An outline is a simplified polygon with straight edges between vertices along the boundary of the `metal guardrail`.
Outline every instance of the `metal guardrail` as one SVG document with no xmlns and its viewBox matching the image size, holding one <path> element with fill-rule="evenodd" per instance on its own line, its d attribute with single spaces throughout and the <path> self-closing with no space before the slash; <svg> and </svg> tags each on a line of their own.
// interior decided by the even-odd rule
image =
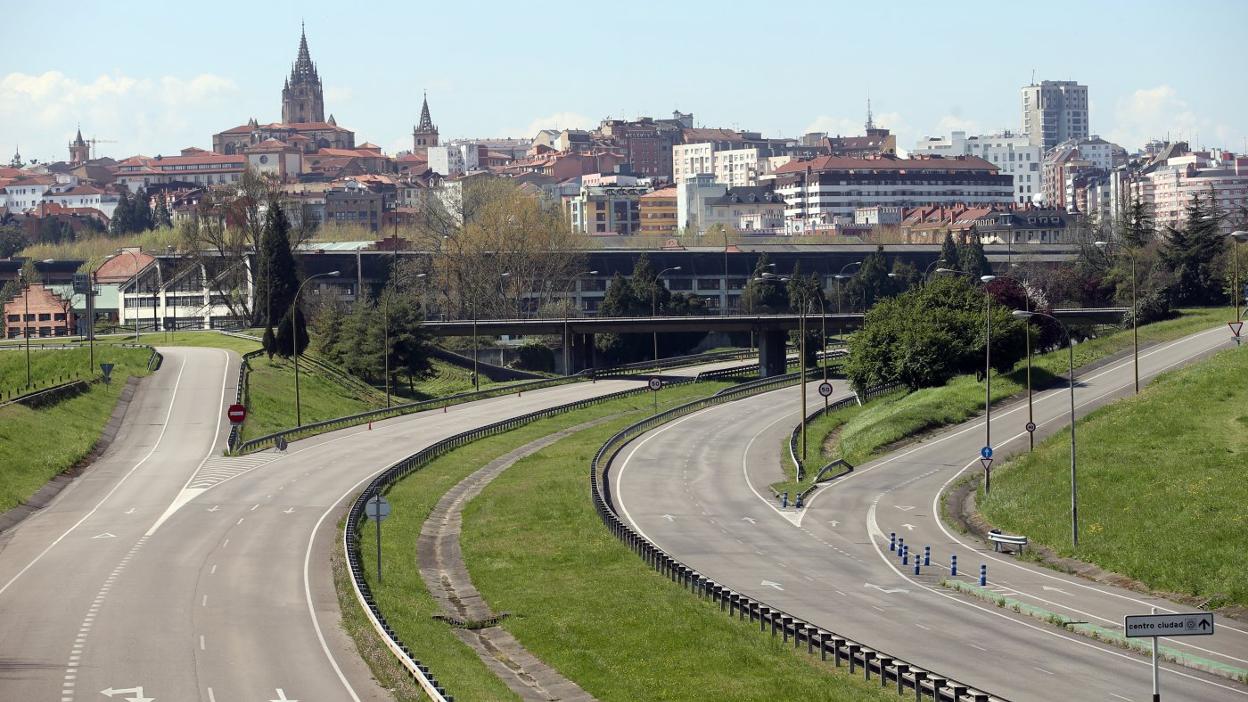
<svg viewBox="0 0 1248 702">
<path fill-rule="evenodd" d="M 752 357 L 758 355 L 756 351 L 743 349 L 736 351 L 729 351 L 660 358 L 657 366 L 659 370 L 663 370 L 694 365 Z M 628 363 L 596 371 L 595 374 L 598 378 L 629 374 L 634 371 L 644 372 L 656 368 L 655 360 Z"/>
<path fill-rule="evenodd" d="M 894 382 L 871 388 L 861 392 L 855 392 L 853 396 L 841 399 L 815 411 L 806 416 L 803 423 L 795 426 L 790 436 L 789 447 L 790 458 L 796 468 L 797 481 L 802 480 L 805 474 L 805 462 L 797 456 L 797 445 L 802 428 L 808 425 L 824 414 L 839 410 L 851 405 L 861 405 L 883 395 L 894 392 L 902 388 L 901 384 Z M 836 461 L 821 467 L 819 474 Z M 801 497 L 805 497 L 811 490 L 801 492 Z"/>
<path fill-rule="evenodd" d="M 805 642 L 810 655 L 818 648 L 822 661 L 831 653 L 838 668 L 844 658 L 848 661 L 851 674 L 859 666 L 868 680 L 874 673 L 883 685 L 888 685 L 891 678 L 899 694 L 911 689 L 918 700 L 926 695 L 936 702 L 989 702 L 1003 699 L 971 687 L 802 620 L 783 611 L 718 583 L 670 556 L 627 524 L 617 514 L 612 502 L 608 472 L 611 460 L 622 447 L 638 436 L 671 420 L 709 406 L 752 394 L 748 390 L 740 394 L 718 395 L 688 403 L 633 424 L 610 438 L 597 452 L 590 464 L 590 489 L 596 511 L 613 534 L 658 572 L 700 597 L 708 598 L 731 616 L 757 623 L 764 632 L 769 626 L 773 637 L 780 631 L 786 644 L 791 635 L 795 648 Z"/>
<path fill-rule="evenodd" d="M 373 598 L 365 577 L 360 550 L 359 526 L 366 516 L 365 504 L 374 496 L 382 493 L 392 485 L 451 451 L 479 439 L 508 431 L 541 419 L 621 398 L 649 393 L 649 388 L 643 386 L 578 401 L 529 413 L 460 433 L 437 442 L 415 453 L 385 469 L 370 482 L 351 505 L 344 529 L 343 544 L 356 597 L 376 631 L 401 664 L 433 700 L 451 702 L 454 698 L 449 695 L 427 666 L 423 665 L 386 622 L 384 615 Z M 683 384 L 696 382 L 692 378 L 674 381 L 670 384 Z"/>
</svg>

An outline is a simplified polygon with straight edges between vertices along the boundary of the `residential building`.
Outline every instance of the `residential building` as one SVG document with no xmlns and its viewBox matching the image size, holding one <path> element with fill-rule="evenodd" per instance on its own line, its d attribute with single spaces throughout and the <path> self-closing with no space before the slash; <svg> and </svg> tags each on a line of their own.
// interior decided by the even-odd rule
<svg viewBox="0 0 1248 702">
<path fill-rule="evenodd" d="M 1156 229 L 1163 232 L 1166 227 L 1183 226 L 1186 206 L 1198 195 L 1207 202 L 1212 198 L 1219 212 L 1234 216 L 1223 217 L 1221 222 L 1222 232 L 1227 233 L 1242 225 L 1239 219 L 1248 209 L 1248 155 L 1236 155 L 1229 152 L 1197 152 L 1169 158 L 1164 164 L 1142 177 L 1144 187 L 1140 189 L 1150 203 Z"/>
<path fill-rule="evenodd" d="M 678 194 L 676 186 L 671 186 L 645 194 L 640 199 L 640 214 L 641 222 L 640 233 L 644 235 L 669 236 L 677 233 Z"/>
<path fill-rule="evenodd" d="M 730 142 L 728 147 L 717 146 L 717 142 L 705 142 L 677 145 L 672 148 L 672 164 L 673 182 L 678 183 L 692 175 L 713 174 L 716 181 L 731 187 L 753 186 L 760 184 L 760 179 L 773 171 L 778 159 L 788 159 L 793 149 L 788 143 L 779 140 L 768 142 L 757 142 L 749 145 L 745 141 Z"/>
<path fill-rule="evenodd" d="M 348 178 L 325 191 L 325 222 L 341 225 L 352 225 L 364 227 L 374 232 L 379 230 L 386 207 L 384 194 L 378 189 L 373 189 L 357 179 Z"/>
<path fill-rule="evenodd" d="M 635 120 L 603 120 L 595 131 L 591 134 L 591 138 L 621 149 L 632 172 L 640 176 L 667 180 L 673 178 L 672 147 L 682 141 L 681 124 L 672 120 L 655 120 L 646 116 Z"/>
<path fill-rule="evenodd" d="M 20 288 L 16 296 L 4 302 L 4 338 L 49 337 L 73 335 L 77 322 L 70 301 L 40 283 L 32 283 L 28 287 Z"/>
<path fill-rule="evenodd" d="M 132 193 L 155 184 L 218 185 L 238 182 L 249 161 L 245 155 L 226 155 L 202 152 L 194 155 L 163 157 L 135 156 L 116 164 L 116 184 L 127 189 Z"/>
<path fill-rule="evenodd" d="M 1121 147 L 1094 136 L 1090 138 L 1066 140 L 1046 153 L 1042 168 L 1043 201 L 1045 205 L 1071 211 L 1087 212 L 1078 204 L 1083 195 L 1077 195 L 1079 189 L 1086 186 L 1089 176 L 1105 177 L 1115 168 L 1126 163 L 1126 152 Z"/>
<path fill-rule="evenodd" d="M 950 158 L 935 156 L 905 159 L 889 156 L 859 159 L 826 156 L 809 160 L 794 161 L 777 169 L 775 173 L 776 189 L 786 200 L 786 230 L 790 233 L 813 231 L 840 221 L 851 224 L 856 208 L 879 205 L 911 207 L 923 205 L 1009 205 L 1013 200 L 1012 177 L 1000 173 L 995 165 L 979 157 L 957 156 Z"/>
<path fill-rule="evenodd" d="M 1043 147 L 1046 151 L 1069 139 L 1083 139 L 1089 136 L 1088 88 L 1073 81 L 1052 81 L 1046 80 L 1038 84 L 1032 84 L 1021 88 L 1023 123 L 1023 131 L 1032 143 Z"/>
<path fill-rule="evenodd" d="M 880 226 L 900 225 L 906 208 L 897 206 L 874 206 L 870 207 L 856 208 L 854 214 L 854 221 L 855 225 Z"/>
<path fill-rule="evenodd" d="M 755 234 L 769 234 L 784 233 L 785 200 L 768 186 L 741 186 L 728 188 L 723 195 L 706 199 L 704 220 L 706 225 L 704 232 L 722 227 L 723 230 Z"/>
<path fill-rule="evenodd" d="M 941 244 L 948 233 L 956 242 L 965 243 L 977 236 L 984 245 L 997 244 L 1007 245 L 1007 256 L 1014 245 L 1067 244 L 1065 232 L 1071 221 L 1071 215 L 1059 210 L 1035 208 L 1029 205 L 985 206 L 960 206 L 941 206 L 906 208 L 899 227 L 905 242 L 911 244 Z"/>
<path fill-rule="evenodd" d="M 1012 133 L 1008 130 L 1000 134 L 967 136 L 964 131 L 953 131 L 949 137 L 926 137 L 917 143 L 911 154 L 929 154 L 945 156 L 969 155 L 982 158 L 997 166 L 1001 172 L 1013 178 L 1014 192 L 1014 202 L 1023 204 L 1032 202 L 1036 195 L 1043 192 L 1043 171 L 1042 166 L 1044 151 L 1042 147 L 1032 143 L 1026 135 Z"/>
<path fill-rule="evenodd" d="M 677 193 L 677 228 L 698 235 L 705 233 L 712 223 L 707 220 L 707 201 L 720 197 L 727 192 L 727 186 L 717 182 L 712 174 L 704 173 L 684 177 L 676 183 Z"/>
<path fill-rule="evenodd" d="M 628 235 L 640 233 L 642 224 L 641 213 L 641 197 L 651 190 L 648 186 L 588 186 L 582 185 L 580 192 L 567 202 L 567 210 L 573 231 L 593 235 Z"/>
</svg>

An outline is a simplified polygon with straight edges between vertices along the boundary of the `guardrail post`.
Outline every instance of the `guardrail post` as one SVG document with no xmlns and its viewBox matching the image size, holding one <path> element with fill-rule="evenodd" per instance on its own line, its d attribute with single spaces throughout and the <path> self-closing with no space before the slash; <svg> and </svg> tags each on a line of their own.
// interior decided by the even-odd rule
<svg viewBox="0 0 1248 702">
<path fill-rule="evenodd" d="M 926 678 L 928 674 L 924 671 L 917 670 L 913 671 L 915 697 L 916 702 L 921 702 L 923 682 Z"/>
<path fill-rule="evenodd" d="M 729 595 L 729 601 L 728 612 L 730 617 L 734 615 L 736 611 L 739 607 L 740 595 L 734 592 Z"/>
<path fill-rule="evenodd" d="M 760 604 L 759 609 L 759 614 L 760 632 L 766 632 L 766 624 L 771 612 L 770 608 Z"/>
<path fill-rule="evenodd" d="M 904 688 L 904 677 L 909 669 L 909 665 L 901 662 L 896 662 L 895 666 L 897 689 L 897 694 L 899 695 L 903 694 Z"/>
<path fill-rule="evenodd" d="M 864 680 L 870 681 L 871 677 L 871 663 L 876 654 L 872 651 L 863 651 L 863 660 Z"/>
<path fill-rule="evenodd" d="M 807 646 L 807 651 L 808 655 L 813 655 L 815 644 L 818 632 L 817 628 L 808 625 L 803 629 L 806 636 Z"/>
<path fill-rule="evenodd" d="M 821 661 L 827 661 L 828 645 L 834 636 L 829 632 L 823 631 L 819 631 L 819 641 Z"/>
<path fill-rule="evenodd" d="M 890 657 L 881 655 L 876 657 L 879 665 L 879 675 L 882 688 L 887 686 L 887 666 L 891 664 L 894 660 Z"/>
<path fill-rule="evenodd" d="M 838 668 L 841 664 L 842 654 L 842 646 L 845 645 L 846 641 L 840 637 L 832 636 L 832 644 L 834 656 L 834 666 Z"/>
<path fill-rule="evenodd" d="M 712 600 L 718 602 L 720 605 L 721 613 L 725 608 L 725 599 L 723 596 L 723 587 L 716 583 L 713 588 Z"/>
<path fill-rule="evenodd" d="M 932 688 L 932 694 L 933 700 L 940 701 L 940 690 L 946 684 L 947 679 L 929 674 L 928 680 L 931 684 Z"/>
<path fill-rule="evenodd" d="M 852 675 L 856 671 L 856 656 L 861 646 L 857 644 L 848 644 L 844 647 L 847 649 L 849 664 L 849 670 Z"/>
<path fill-rule="evenodd" d="M 794 619 L 788 615 L 783 615 L 780 619 L 781 621 L 780 626 L 782 638 L 782 643 L 787 643 L 788 639 L 789 627 Z"/>
<path fill-rule="evenodd" d="M 750 599 L 744 595 L 740 597 L 738 604 L 738 619 L 744 620 L 750 607 Z"/>
</svg>

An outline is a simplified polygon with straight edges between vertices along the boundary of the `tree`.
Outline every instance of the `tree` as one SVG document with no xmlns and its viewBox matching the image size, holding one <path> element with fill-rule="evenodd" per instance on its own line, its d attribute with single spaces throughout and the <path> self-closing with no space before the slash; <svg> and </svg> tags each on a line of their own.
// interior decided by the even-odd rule
<svg viewBox="0 0 1248 702">
<path fill-rule="evenodd" d="M 1151 242 L 1155 236 L 1154 221 L 1148 203 L 1136 195 L 1132 195 L 1122 208 L 1117 223 L 1118 237 L 1124 245 L 1133 248 L 1139 248 Z"/>
<path fill-rule="evenodd" d="M 961 256 L 960 251 L 952 236 L 951 232 L 946 231 L 946 235 L 942 245 L 940 257 L 936 267 L 956 267 L 961 265 Z"/>
<path fill-rule="evenodd" d="M 922 283 L 922 273 L 912 264 L 899 258 L 894 260 L 891 275 L 895 288 L 898 293 L 903 292 Z"/>
<path fill-rule="evenodd" d="M 959 248 L 958 269 L 976 278 L 986 275 L 991 274 L 991 267 L 988 262 L 982 243 L 977 233 L 972 231 L 969 237 L 969 242 Z"/>
<path fill-rule="evenodd" d="M 424 319 L 417 298 L 410 293 L 401 293 L 392 286 L 383 292 L 388 307 L 379 320 L 384 324 L 388 315 L 389 328 L 389 366 L 391 373 L 396 376 L 400 374 L 406 375 L 411 390 L 414 380 L 430 376 L 433 371 L 429 350 L 430 336 L 423 326 Z"/>
<path fill-rule="evenodd" d="M 616 273 L 608 287 L 599 311 L 599 315 L 610 317 L 637 316 L 649 316 L 653 310 L 661 314 L 689 314 L 699 307 L 704 308 L 704 302 L 695 296 L 681 294 L 679 301 L 658 278 L 656 270 L 643 253 L 636 261 L 631 277 L 626 278 Z M 650 358 L 654 354 L 652 334 L 636 333 L 632 334 L 605 334 L 599 336 L 597 346 L 609 363 L 620 363 Z M 699 333 L 666 333 L 658 336 L 659 351 L 661 355 L 679 354 L 695 346 L 704 335 Z"/>
<path fill-rule="evenodd" d="M 154 220 L 149 197 L 145 189 L 140 188 L 137 192 L 132 204 L 133 208 L 129 232 L 141 232 L 151 230 L 154 226 Z"/>
<path fill-rule="evenodd" d="M 876 250 L 864 258 L 863 262 L 848 285 L 849 291 L 849 300 L 854 301 L 861 301 L 865 309 L 869 308 L 879 300 L 893 295 L 898 292 L 898 287 L 890 277 L 883 245 L 879 245 Z"/>
<path fill-rule="evenodd" d="M 11 258 L 26 247 L 27 243 L 25 238 L 19 228 L 10 226 L 0 227 L 0 258 Z"/>
<path fill-rule="evenodd" d="M 767 255 L 763 253 L 758 257 L 754 270 L 742 291 L 740 302 L 741 309 L 748 314 L 771 314 L 788 310 L 786 291 L 776 282 L 766 280 L 767 276 L 774 275 L 772 267 L 769 263 Z"/>
<path fill-rule="evenodd" d="M 265 229 L 256 262 L 256 299 L 255 324 L 269 330 L 290 311 L 300 284 L 294 257 L 291 253 L 290 224 L 277 201 L 271 201 L 265 214 Z M 276 340 L 278 347 L 266 346 L 270 358 L 276 352 L 286 356 L 291 348 L 290 341 L 278 333 Z"/>
<path fill-rule="evenodd" d="M 128 190 L 123 188 L 119 194 L 118 201 L 110 221 L 109 233 L 115 236 L 119 236 L 132 232 L 133 212 L 133 205 Z"/>
<path fill-rule="evenodd" d="M 379 319 L 380 315 L 372 298 L 366 291 L 362 291 L 361 295 L 357 298 L 349 315 L 343 320 L 336 347 L 337 351 L 336 356 L 340 365 L 353 375 L 369 382 L 382 378 L 384 368 L 383 343 L 384 331 Z"/>
<path fill-rule="evenodd" d="M 69 226 L 55 217 L 49 216 L 45 216 L 40 221 L 37 237 L 38 243 L 51 244 L 57 244 L 64 240 L 73 240 L 73 234 Z"/>
<path fill-rule="evenodd" d="M 166 194 L 163 192 L 158 196 L 157 205 L 154 214 L 154 226 L 162 228 L 172 228 L 172 217 L 168 206 Z"/>
<path fill-rule="evenodd" d="M 1179 227 L 1167 227 L 1166 241 L 1160 252 L 1162 263 L 1175 278 L 1169 294 L 1174 305 L 1209 305 L 1223 302 L 1225 297 L 1217 264 L 1224 249 L 1223 239 L 1220 235 L 1220 214 L 1212 202 L 1207 202 L 1196 193 L 1185 209 L 1184 223 Z"/>
</svg>

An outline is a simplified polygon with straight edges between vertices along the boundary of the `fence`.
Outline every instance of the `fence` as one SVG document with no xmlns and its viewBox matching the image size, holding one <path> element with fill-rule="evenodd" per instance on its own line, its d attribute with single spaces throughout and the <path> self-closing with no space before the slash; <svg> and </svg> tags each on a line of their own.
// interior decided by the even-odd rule
<svg viewBox="0 0 1248 702">
<path fill-rule="evenodd" d="M 859 666 L 868 680 L 874 673 L 883 685 L 888 685 L 890 678 L 901 695 L 909 688 L 918 700 L 925 695 L 937 702 L 967 700 L 978 702 L 1001 699 L 819 627 L 716 582 L 668 555 L 622 520 L 616 512 L 612 501 L 608 473 L 611 460 L 620 449 L 634 438 L 673 419 L 751 393 L 748 388 L 738 394 L 727 393 L 691 402 L 638 422 L 617 433 L 600 448 L 590 464 L 590 487 L 595 509 L 608 528 L 651 567 L 698 596 L 708 598 L 731 616 L 756 622 L 764 632 L 769 626 L 773 637 L 780 631 L 786 643 L 791 635 L 794 647 L 799 647 L 804 642 L 810 655 L 818 648 L 822 661 L 831 653 L 837 667 L 846 659 L 851 673 Z"/>
<path fill-rule="evenodd" d="M 93 374 L 91 379 L 82 379 L 76 371 L 72 376 L 68 375 L 58 376 L 55 382 L 49 382 L 42 385 L 34 385 L 11 389 L 4 393 L 5 399 L 0 403 L 0 407 L 12 404 L 26 404 L 33 407 L 53 403 L 65 397 L 84 392 L 95 382 L 99 382 L 102 378 Z M 146 365 L 149 371 L 159 367 L 162 356 L 152 346 L 139 344 L 117 344 L 116 346 L 128 348 L 147 348 L 150 352 Z M 69 350 L 83 347 L 79 346 L 62 345 L 48 346 L 40 345 L 41 350 Z"/>
</svg>

